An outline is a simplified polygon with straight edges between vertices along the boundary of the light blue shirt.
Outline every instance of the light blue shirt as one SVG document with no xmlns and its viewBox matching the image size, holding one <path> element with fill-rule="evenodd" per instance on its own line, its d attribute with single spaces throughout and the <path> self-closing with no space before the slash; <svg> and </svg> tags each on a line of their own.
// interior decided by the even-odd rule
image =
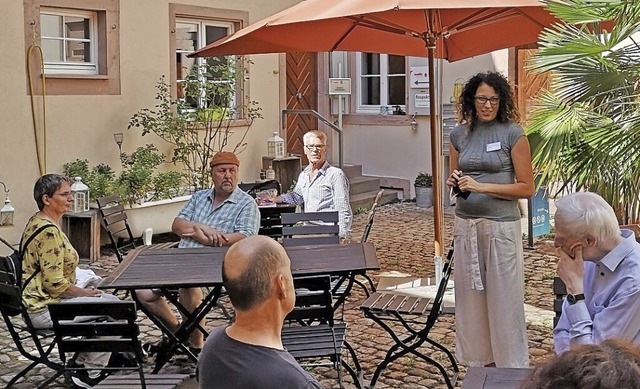
<svg viewBox="0 0 640 389">
<path fill-rule="evenodd" d="M 640 346 L 640 244 L 636 243 L 634 233 L 629 230 L 621 230 L 621 234 L 624 240 L 598 262 L 584 262 L 584 288 L 585 300 L 571 305 L 565 300 L 561 317 L 553 332 L 555 349 L 557 354 L 567 351 L 574 345 L 581 344 L 598 344 L 609 338 L 618 338 L 631 341 Z"/>
<path fill-rule="evenodd" d="M 352 212 L 349 201 L 349 183 L 344 171 L 325 162 L 319 170 L 312 181 L 309 176 L 311 165 L 308 165 L 300 174 L 292 192 L 282 195 L 281 198 L 284 203 L 301 205 L 303 202 L 305 212 L 338 211 L 339 236 L 343 237 L 347 236 L 351 230 L 352 218 Z"/>
<path fill-rule="evenodd" d="M 260 223 L 260 212 L 255 200 L 249 195 L 236 186 L 234 190 L 228 198 L 214 209 L 213 206 L 213 193 L 214 189 L 207 189 L 196 192 L 176 217 L 189 221 L 201 223 L 212 227 L 225 234 L 234 233 L 240 233 L 245 236 L 257 235 Z M 195 240 L 188 237 L 182 237 L 178 247 L 183 248 L 206 247 Z"/>
</svg>

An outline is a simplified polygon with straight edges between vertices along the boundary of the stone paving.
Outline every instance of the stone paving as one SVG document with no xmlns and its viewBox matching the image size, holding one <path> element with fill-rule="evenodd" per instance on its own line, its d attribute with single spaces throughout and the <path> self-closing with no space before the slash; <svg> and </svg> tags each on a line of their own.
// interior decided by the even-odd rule
<svg viewBox="0 0 640 389">
<path fill-rule="evenodd" d="M 433 209 L 421 209 L 411 202 L 403 202 L 379 207 L 369 241 L 374 242 L 380 262 L 381 271 L 371 274 L 376 283 L 382 273 L 389 271 L 395 271 L 423 277 L 433 276 Z M 534 249 L 525 249 L 526 280 L 525 297 L 527 315 L 530 357 L 533 364 L 544 360 L 553 353 L 553 344 L 551 336 L 552 313 L 552 280 L 555 273 L 555 256 L 548 241 L 538 240 Z M 378 362 L 383 358 L 386 351 L 393 343 L 390 337 L 372 321 L 364 318 L 359 307 L 365 295 L 356 287 L 345 305 L 344 319 L 349 325 L 349 342 L 355 349 L 364 371 L 365 384 L 369 382 Z M 384 370 L 375 388 L 445 388 L 444 380 L 433 367 L 408 356 L 400 359 Z M 0 325 L 0 387 L 28 363 L 17 352 L 3 321 Z M 432 331 L 433 336 L 453 352 L 455 348 L 454 315 L 443 315 Z M 327 388 L 339 388 L 336 371 L 328 367 L 308 367 L 309 371 Z M 154 342 L 160 339 L 161 332 L 141 313 L 139 319 L 143 342 Z M 25 381 L 13 386 L 18 389 L 33 388 L 52 372 L 45 368 L 36 368 Z M 176 357 L 161 371 L 172 372 L 194 373 L 194 364 L 181 357 Z M 108 273 L 117 264 L 115 256 L 104 250 L 102 258 L 90 266 L 100 274 Z M 445 211 L 445 248 L 449 248 L 452 229 L 452 208 Z M 355 215 L 353 225 L 354 237 L 359 237 L 366 221 L 366 215 Z M 437 360 L 444 362 L 443 352 L 431 352 L 426 347 L 423 351 Z M 208 328 L 224 324 L 222 320 L 212 317 L 207 322 Z M 460 388 L 464 379 L 465 366 L 460 365 L 460 375 L 455 388 Z M 63 379 L 57 379 L 50 388 L 65 388 Z M 354 388 L 349 376 L 345 372 L 345 388 Z M 192 378 L 186 387 L 194 388 L 198 386 Z M 147 367 L 151 369 L 152 361 L 151 357 Z"/>
</svg>

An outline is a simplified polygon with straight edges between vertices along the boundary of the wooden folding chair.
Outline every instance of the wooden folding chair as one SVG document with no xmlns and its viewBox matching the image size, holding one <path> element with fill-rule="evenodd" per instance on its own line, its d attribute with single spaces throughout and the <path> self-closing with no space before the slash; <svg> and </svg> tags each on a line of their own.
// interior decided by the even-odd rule
<svg viewBox="0 0 640 389">
<path fill-rule="evenodd" d="M 436 323 L 441 312 L 444 296 L 452 269 L 453 261 L 453 248 L 451 248 L 444 263 L 441 280 L 434 298 L 406 296 L 394 293 L 376 291 L 360 307 L 366 317 L 370 318 L 388 332 L 395 342 L 387 352 L 384 359 L 378 364 L 371 381 L 370 388 L 374 387 L 382 371 L 392 362 L 408 354 L 412 354 L 425 361 L 435 366 L 444 378 L 448 388 L 453 388 L 458 376 L 459 369 L 453 355 L 447 348 L 431 338 L 429 333 Z M 445 353 L 453 370 L 453 375 L 450 377 L 443 365 L 432 358 L 418 351 L 421 346 L 426 343 Z M 401 327 L 391 327 L 389 322 L 399 322 Z"/>
<path fill-rule="evenodd" d="M 327 212 L 286 213 L 281 215 L 283 240 L 283 246 L 315 245 L 330 244 L 336 244 L 340 242 L 339 236 L 338 215 L 338 211 L 329 211 Z"/>
<path fill-rule="evenodd" d="M 311 366 L 326 365 L 320 361 L 328 357 L 330 364 L 337 370 L 339 383 L 342 388 L 342 366 L 352 377 L 356 386 L 361 389 L 362 371 L 355 352 L 346 339 L 347 323 L 334 323 L 331 289 L 331 280 L 329 276 L 317 276 L 294 278 L 294 284 L 296 291 L 296 301 L 294 309 L 286 318 L 286 322 L 293 323 L 293 325 L 284 327 L 282 333 L 283 344 L 289 353 L 298 360 L 303 360 L 302 366 Z M 342 352 L 346 347 L 355 366 L 355 371 L 342 357 Z M 310 359 L 315 362 L 304 363 Z"/>
<path fill-rule="evenodd" d="M 39 384 L 36 388 L 44 388 L 63 374 L 63 367 L 61 363 L 51 359 L 51 354 L 56 345 L 55 339 L 52 331 L 35 329 L 28 315 L 22 299 L 22 289 L 19 280 L 14 277 L 14 273 L 5 267 L 6 261 L 0 261 L 0 311 L 9 332 L 19 353 L 31 363 L 15 375 L 7 384 L 7 388 L 12 388 L 17 381 L 24 377 L 38 365 L 44 365 L 53 370 L 54 374 Z"/>
<path fill-rule="evenodd" d="M 64 365 L 67 381 L 71 381 L 69 375 L 72 371 L 93 369 L 68 363 L 75 360 L 79 352 L 129 352 L 134 354 L 137 365 L 130 367 L 104 367 L 103 370 L 124 370 L 137 371 L 138 376 L 112 376 L 101 382 L 96 388 L 111 387 L 114 383 L 126 381 L 128 388 L 147 388 L 148 380 L 143 371 L 142 349 L 139 339 L 139 328 L 136 322 L 137 317 L 135 301 L 105 301 L 103 302 L 77 302 L 55 303 L 49 304 L 49 310 L 61 359 Z M 152 381 L 157 382 L 160 377 L 165 381 L 170 381 L 172 386 L 167 387 L 174 387 L 186 379 L 189 375 L 155 375 Z M 85 321 L 85 317 L 99 317 L 104 319 Z M 70 359 L 66 358 L 68 353 L 73 355 Z"/>
<path fill-rule="evenodd" d="M 110 195 L 96 199 L 104 228 L 105 228 L 109 236 L 112 245 L 115 251 L 118 262 L 122 262 L 125 256 L 128 251 L 137 247 L 136 239 L 133 235 L 130 227 L 128 223 L 127 215 L 122 204 L 119 195 Z M 167 248 L 177 246 L 178 242 L 170 242 L 157 245 L 147 246 L 153 248 Z"/>
</svg>

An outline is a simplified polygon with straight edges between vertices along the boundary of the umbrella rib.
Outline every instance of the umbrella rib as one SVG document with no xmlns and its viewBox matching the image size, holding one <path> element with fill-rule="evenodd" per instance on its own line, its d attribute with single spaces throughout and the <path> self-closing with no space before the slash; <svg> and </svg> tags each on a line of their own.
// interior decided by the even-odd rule
<svg viewBox="0 0 640 389">
<path fill-rule="evenodd" d="M 458 33 L 503 21 L 521 15 L 528 19 L 533 23 L 543 28 L 543 25 L 536 20 L 520 10 L 521 9 L 511 8 L 498 10 L 487 14 L 488 9 L 484 9 L 480 10 L 457 22 L 448 27 L 448 33 L 453 34 Z"/>
<path fill-rule="evenodd" d="M 355 22 L 351 28 L 352 29 L 359 25 L 363 27 L 368 28 L 384 31 L 401 35 L 407 35 L 419 37 L 422 35 L 420 33 L 406 28 L 400 25 L 396 24 L 375 17 L 362 15 L 357 17 L 347 16 L 347 18 L 352 20 Z"/>
</svg>

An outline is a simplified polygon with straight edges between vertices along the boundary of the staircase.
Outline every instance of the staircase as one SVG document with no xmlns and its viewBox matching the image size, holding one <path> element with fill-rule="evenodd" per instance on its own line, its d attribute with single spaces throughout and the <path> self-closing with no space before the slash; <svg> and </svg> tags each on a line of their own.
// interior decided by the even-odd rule
<svg viewBox="0 0 640 389">
<path fill-rule="evenodd" d="M 362 175 L 362 165 L 344 165 L 343 170 L 349 179 L 350 187 L 350 205 L 354 214 L 361 208 L 370 209 L 378 192 L 381 188 L 381 179 L 376 177 Z M 386 189 L 378 205 L 387 204 L 398 200 L 398 195 L 396 190 L 392 189 Z"/>
</svg>

